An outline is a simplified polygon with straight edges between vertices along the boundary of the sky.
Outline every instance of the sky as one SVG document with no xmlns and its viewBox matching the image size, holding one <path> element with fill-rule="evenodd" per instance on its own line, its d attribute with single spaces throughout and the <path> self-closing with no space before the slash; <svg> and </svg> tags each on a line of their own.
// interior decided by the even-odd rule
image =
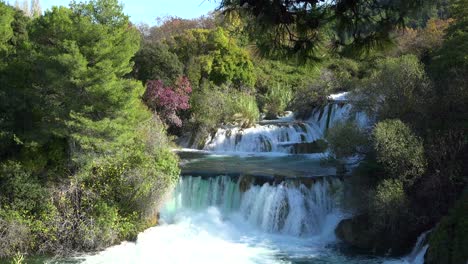
<svg viewBox="0 0 468 264">
<path fill-rule="evenodd" d="M 213 10 L 217 7 L 219 0 L 119 0 L 124 6 L 124 13 L 130 16 L 131 21 L 136 24 L 141 23 L 146 23 L 152 25 L 156 23 L 156 17 L 162 17 L 168 15 L 184 18 L 195 18 L 204 15 Z M 41 8 L 45 10 L 58 5 L 68 6 L 69 0 L 40 0 Z M 9 0 L 9 4 L 14 4 L 15 0 Z"/>
</svg>

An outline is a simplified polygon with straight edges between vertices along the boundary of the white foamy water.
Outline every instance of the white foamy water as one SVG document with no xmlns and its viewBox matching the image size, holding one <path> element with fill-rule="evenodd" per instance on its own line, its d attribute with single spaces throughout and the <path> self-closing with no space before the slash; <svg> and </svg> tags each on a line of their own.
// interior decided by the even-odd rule
<svg viewBox="0 0 468 264">
<path fill-rule="evenodd" d="M 318 181 L 310 186 L 289 182 L 273 185 L 266 183 L 261 186 L 247 184 L 247 179 L 238 180 L 223 176 L 205 179 L 198 177 L 186 177 L 182 178 L 162 212 L 161 225 L 147 230 L 139 235 L 136 243 L 126 242 L 91 256 L 86 256 L 77 259 L 87 264 L 128 263 L 173 263 L 216 264 L 220 263 L 235 264 L 253 263 L 258 264 L 293 263 L 350 263 L 354 264 L 361 263 L 373 264 L 382 263 L 422 263 L 411 260 L 392 260 L 373 257 L 347 256 L 340 253 L 333 247 L 337 242 L 333 231 L 343 215 L 338 210 L 342 183 L 337 180 L 328 180 Z"/>
<path fill-rule="evenodd" d="M 386 261 L 385 260 L 384 264 L 424 264 L 424 257 L 429 247 L 426 240 L 427 236 L 432 230 L 430 230 L 423 233 L 419 236 L 415 245 L 410 254 L 398 260 Z"/>
<path fill-rule="evenodd" d="M 140 234 L 136 243 L 127 242 L 110 248 L 96 255 L 84 257 L 84 263 L 96 264 L 101 263 L 273 263 L 290 263 L 296 258 L 314 258 L 326 251 L 326 245 L 335 240 L 333 231 L 341 216 L 337 208 L 337 199 L 341 185 L 340 181 L 327 181 L 319 182 L 308 188 L 303 185 L 296 186 L 292 184 L 284 183 L 274 187 L 267 183 L 262 186 L 251 186 L 244 192 L 240 192 L 241 181 L 232 180 L 228 177 L 220 177 L 204 180 L 199 177 L 186 177 L 181 179 L 173 194 L 172 199 L 168 201 L 162 213 L 162 225 L 151 228 Z"/>
<path fill-rule="evenodd" d="M 281 153 L 292 153 L 293 148 L 292 145 L 303 143 L 310 143 L 319 139 L 323 139 L 326 133 L 327 129 L 332 127 L 338 123 L 348 120 L 352 120 L 362 127 L 369 126 L 369 118 L 363 112 L 354 113 L 352 110 L 352 105 L 343 101 L 338 103 L 330 103 L 322 107 L 318 107 L 312 110 L 311 117 L 307 120 L 294 120 L 293 113 L 277 120 L 265 120 L 253 127 L 243 129 L 238 127 L 227 127 L 219 128 L 213 136 L 208 138 L 204 145 L 204 150 L 219 152 L 236 153 L 234 152 L 253 153 L 264 152 Z M 336 97 L 345 100 L 345 95 L 336 95 Z"/>
</svg>

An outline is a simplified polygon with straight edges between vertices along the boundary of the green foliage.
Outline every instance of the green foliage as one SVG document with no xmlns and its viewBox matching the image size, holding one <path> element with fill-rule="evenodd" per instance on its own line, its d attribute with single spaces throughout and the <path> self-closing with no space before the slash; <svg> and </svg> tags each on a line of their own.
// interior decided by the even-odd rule
<svg viewBox="0 0 468 264">
<path fill-rule="evenodd" d="M 0 164 L 0 203 L 4 208 L 8 208 L 22 212 L 28 213 L 38 209 L 44 201 L 45 191 L 41 186 L 36 178 L 22 168 L 21 164 L 11 161 L 7 161 Z"/>
<path fill-rule="evenodd" d="M 384 230 L 394 234 L 399 232 L 401 227 L 405 225 L 409 214 L 409 210 L 408 201 L 405 193 L 403 184 L 400 180 L 394 179 L 386 179 L 379 183 L 379 184 L 371 195 L 370 200 L 370 209 L 369 211 L 373 227 L 376 232 Z"/>
<path fill-rule="evenodd" d="M 183 34 L 175 36 L 172 43 L 170 43 L 171 49 L 187 67 L 185 75 L 189 76 L 191 83 L 195 85 L 200 84 L 203 78 L 213 82 L 217 85 L 227 83 L 231 83 L 240 88 L 253 88 L 255 81 L 255 77 L 251 60 L 249 54 L 238 46 L 235 41 L 226 34 L 223 29 L 218 27 L 218 28 L 211 30 L 195 29 L 187 31 Z"/>
<path fill-rule="evenodd" d="M 262 100 L 263 104 L 263 112 L 266 113 L 266 119 L 272 118 L 273 119 L 283 114 L 292 99 L 292 93 L 287 87 L 281 87 L 278 83 L 278 85 L 270 87 L 267 93 L 263 96 Z"/>
<path fill-rule="evenodd" d="M 327 85 L 330 86 L 333 92 L 344 91 L 349 91 L 354 89 L 358 80 L 360 74 L 360 67 L 359 63 L 351 59 L 345 58 L 340 58 L 338 59 L 333 59 L 328 63 L 327 68 L 330 72 L 329 74 L 331 75 Z"/>
<path fill-rule="evenodd" d="M 436 129 L 440 127 L 450 127 L 460 130 L 465 130 L 468 125 L 468 91 L 467 87 L 468 75 L 468 13 L 467 7 L 468 1 L 464 0 L 456 0 L 452 2 L 450 9 L 455 21 L 451 23 L 447 30 L 446 39 L 440 49 L 435 52 L 429 66 L 429 72 L 436 84 L 435 89 L 436 98 L 431 113 L 434 118 L 431 120 Z"/>
<path fill-rule="evenodd" d="M 9 45 L 8 45 L 10 40 L 13 36 L 13 32 L 12 23 L 14 19 L 14 10 L 10 7 L 4 4 L 5 3 L 0 3 L 0 55 L 4 56 L 4 55 L 9 49 Z"/>
<path fill-rule="evenodd" d="M 315 81 L 304 87 L 297 89 L 294 95 L 293 99 L 291 103 L 291 110 L 294 111 L 299 118 L 307 118 L 315 107 L 319 107 L 324 106 L 327 102 L 327 96 L 332 93 L 333 87 L 331 84 L 329 71 L 322 71 L 319 77 Z"/>
<path fill-rule="evenodd" d="M 3 258 L 13 256 L 19 252 L 26 252 L 30 246 L 29 241 L 30 231 L 22 216 L 17 211 L 11 210 L 0 210 L 0 243 L 3 245 L 0 249 L 0 258 Z"/>
<path fill-rule="evenodd" d="M 448 215 L 442 219 L 440 223 L 430 235 L 429 240 L 429 248 L 426 257 L 426 262 L 430 264 L 464 264 L 468 258 L 468 253 L 466 249 L 468 246 L 468 221 L 467 217 L 468 207 L 468 192 L 465 190 L 464 194 L 456 204 L 450 211 Z"/>
<path fill-rule="evenodd" d="M 228 117 L 229 98 L 228 95 L 227 88 L 223 89 L 223 87 L 212 86 L 208 83 L 204 83 L 204 85 L 193 93 L 190 100 L 192 116 L 192 121 L 191 119 L 192 126 L 195 126 L 199 133 L 207 133 L 215 129 L 218 125 L 223 123 Z"/>
<path fill-rule="evenodd" d="M 326 138 L 329 143 L 329 147 L 335 158 L 340 159 L 348 157 L 359 154 L 363 154 L 366 147 L 369 143 L 366 133 L 353 121 L 349 121 L 347 122 L 339 123 L 329 129 L 327 132 Z"/>
<path fill-rule="evenodd" d="M 173 83 L 183 72 L 183 66 L 176 54 L 170 52 L 168 46 L 160 42 L 149 42 L 145 41 L 137 54 L 136 54 L 134 59 L 135 63 L 134 74 L 137 79 L 141 80 L 145 83 L 149 80 L 162 80 L 167 85 Z"/>
<path fill-rule="evenodd" d="M 129 24 L 128 17 L 122 14 L 122 6 L 115 0 L 98 0 L 85 3 L 72 2 L 70 8 L 56 7 L 30 22 L 19 13 L 0 3 L 0 28 L 6 30 L 0 46 L 8 44 L 8 53 L 2 59 L 0 70 L 0 111 L 0 244 L 0 257 L 13 256 L 17 251 L 25 254 L 36 253 L 66 254 L 75 251 L 87 251 L 105 247 L 124 239 L 134 239 L 138 232 L 156 223 L 156 212 L 163 195 L 177 180 L 179 173 L 177 157 L 169 149 L 169 142 L 163 124 L 151 114 L 141 101 L 144 89 L 141 83 L 127 78 L 133 67 L 131 60 L 139 48 L 140 37 L 137 30 Z M 168 61 L 175 56 L 150 50 L 149 53 Z M 181 71 L 175 62 L 170 70 L 175 75 Z M 160 70 L 148 69 L 148 76 Z"/>
<path fill-rule="evenodd" d="M 319 0 L 309 1 L 256 1 L 222 0 L 219 6 L 229 12 L 240 13 L 244 19 L 248 21 L 249 26 L 247 29 L 259 48 L 267 52 L 279 51 L 281 55 L 294 54 L 305 58 L 310 57 L 315 58 L 320 57 L 321 50 L 321 44 L 328 40 L 336 48 L 345 47 L 360 51 L 382 46 L 388 43 L 393 29 L 402 24 L 405 18 L 424 4 L 420 1 L 415 0 L 403 1 L 392 1 L 382 2 L 377 0 L 355 1 L 340 1 L 324 2 Z M 349 49 L 343 50 L 348 53 Z"/>
<path fill-rule="evenodd" d="M 360 103 L 362 108 L 371 114 L 378 113 L 378 118 L 382 119 L 391 118 L 398 118 L 409 121 L 420 120 L 424 115 L 426 106 L 430 101 L 431 96 L 430 83 L 427 77 L 423 66 L 419 61 L 417 57 L 412 55 L 407 55 L 397 58 L 388 58 L 379 62 L 378 68 L 374 75 L 368 79 L 364 81 L 363 87 L 358 91 L 359 95 L 357 99 Z"/>
<path fill-rule="evenodd" d="M 319 73 L 318 67 L 306 65 L 299 65 L 286 61 L 278 61 L 263 59 L 258 59 L 254 61 L 256 80 L 255 87 L 258 92 L 265 94 L 271 87 L 280 86 L 292 91 L 299 90 L 310 85 Z"/>
<path fill-rule="evenodd" d="M 191 128 L 199 133 L 204 134 L 210 133 L 221 124 L 236 124 L 242 127 L 249 127 L 254 125 L 258 120 L 260 116 L 258 107 L 254 96 L 240 91 L 237 91 L 226 86 L 219 87 L 208 83 L 205 83 L 201 89 L 197 91 L 195 91 L 191 98 L 191 111 L 192 115 L 191 124 Z"/>
<path fill-rule="evenodd" d="M 398 179 L 407 186 L 411 186 L 417 178 L 418 178 L 426 171 L 427 163 L 424 152 L 423 144 L 421 139 L 414 135 L 409 127 L 399 120 L 386 120 L 377 124 L 372 133 L 374 147 L 377 153 L 377 160 L 382 164 L 389 175 L 389 177 Z"/>
<path fill-rule="evenodd" d="M 238 125 L 243 128 L 252 127 L 258 120 L 260 115 L 258 107 L 254 96 L 241 92 L 233 92 L 230 98 L 230 115 L 227 121 L 232 122 Z"/>
<path fill-rule="evenodd" d="M 11 262 L 11 264 L 20 264 L 24 263 L 24 255 L 22 253 L 18 252 L 14 255 L 14 256 Z"/>
</svg>

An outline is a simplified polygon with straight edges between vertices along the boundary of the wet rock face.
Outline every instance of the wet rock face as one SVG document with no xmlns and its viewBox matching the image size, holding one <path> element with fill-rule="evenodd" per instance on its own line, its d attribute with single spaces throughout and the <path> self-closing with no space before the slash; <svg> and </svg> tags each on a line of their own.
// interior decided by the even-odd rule
<svg viewBox="0 0 468 264">
<path fill-rule="evenodd" d="M 313 142 L 307 143 L 299 143 L 293 144 L 291 150 L 292 154 L 304 154 L 321 153 L 325 152 L 327 150 L 328 146 L 327 142 L 323 140 L 320 139 Z"/>
<path fill-rule="evenodd" d="M 373 248 L 373 243 L 368 231 L 366 227 L 367 217 L 363 215 L 357 217 L 343 220 L 339 223 L 335 231 L 337 237 L 352 246 L 361 249 L 365 249 L 371 251 Z"/>
<path fill-rule="evenodd" d="M 403 230 L 399 233 L 395 235 L 384 231 L 378 232 L 372 229 L 371 226 L 368 215 L 362 214 L 364 215 L 359 215 L 353 218 L 343 220 L 340 222 L 335 230 L 337 237 L 349 245 L 360 250 L 373 254 L 382 255 L 402 256 L 410 252 L 416 240 L 417 234 Z"/>
</svg>

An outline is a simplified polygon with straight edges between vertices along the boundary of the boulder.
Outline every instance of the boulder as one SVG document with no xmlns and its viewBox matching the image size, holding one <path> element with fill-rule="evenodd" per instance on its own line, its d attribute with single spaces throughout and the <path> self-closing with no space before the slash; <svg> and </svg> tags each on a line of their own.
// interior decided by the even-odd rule
<svg viewBox="0 0 468 264">
<path fill-rule="evenodd" d="M 409 253 L 414 245 L 418 234 L 414 232 L 410 232 L 407 230 L 402 230 L 397 234 L 393 234 L 389 232 L 373 230 L 367 214 L 362 214 L 349 219 L 342 220 L 338 225 L 335 231 L 337 237 L 352 247 L 371 254 L 384 255 L 401 256 Z"/>
</svg>

